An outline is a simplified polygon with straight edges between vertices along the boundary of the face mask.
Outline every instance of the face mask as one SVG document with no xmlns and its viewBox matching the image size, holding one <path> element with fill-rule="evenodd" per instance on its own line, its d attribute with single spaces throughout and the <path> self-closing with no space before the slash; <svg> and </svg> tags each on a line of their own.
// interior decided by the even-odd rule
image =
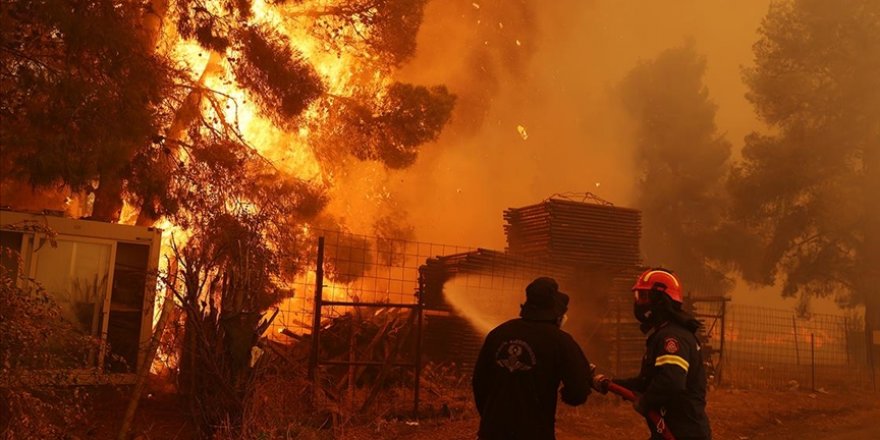
<svg viewBox="0 0 880 440">
<path fill-rule="evenodd" d="M 567 314 L 563 314 L 562 316 L 557 319 L 558 327 L 560 327 L 560 328 L 567 322 L 568 318 Z"/>
<path fill-rule="evenodd" d="M 635 303 L 633 309 L 634 315 L 637 320 L 642 323 L 646 323 L 650 322 L 653 314 L 651 304 L 643 304 Z"/>
</svg>

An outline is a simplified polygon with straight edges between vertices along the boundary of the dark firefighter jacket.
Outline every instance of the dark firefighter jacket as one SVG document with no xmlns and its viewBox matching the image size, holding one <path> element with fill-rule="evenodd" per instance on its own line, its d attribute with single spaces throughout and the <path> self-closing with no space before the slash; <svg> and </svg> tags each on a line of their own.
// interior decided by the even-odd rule
<svg viewBox="0 0 880 440">
<path fill-rule="evenodd" d="M 587 400 L 592 379 L 588 362 L 581 349 L 571 336 L 552 322 L 521 319 L 513 319 L 502 324 L 489 333 L 480 352 L 473 375 L 473 388 L 476 405 L 481 417 L 479 439 L 527 439 L 532 440 L 555 439 L 555 414 L 560 382 L 564 385 L 560 393 L 563 401 L 570 405 L 581 405 Z"/>
<path fill-rule="evenodd" d="M 679 440 L 707 440 L 712 437 L 707 415 L 705 411 L 707 380 L 698 342 L 694 332 L 673 321 L 669 321 L 649 334 L 639 376 L 631 379 L 613 381 L 625 387 L 642 394 L 641 406 L 645 411 L 654 410 L 661 414 L 670 432 Z M 653 439 L 662 439 L 653 428 L 652 423 L 648 420 Z"/>
</svg>

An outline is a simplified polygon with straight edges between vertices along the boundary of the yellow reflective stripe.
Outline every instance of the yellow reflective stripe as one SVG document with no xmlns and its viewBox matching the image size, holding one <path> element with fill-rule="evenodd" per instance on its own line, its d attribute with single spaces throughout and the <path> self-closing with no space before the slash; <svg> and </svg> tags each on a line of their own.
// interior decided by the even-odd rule
<svg viewBox="0 0 880 440">
<path fill-rule="evenodd" d="M 655 361 L 655 366 L 670 365 L 676 365 L 682 368 L 687 373 L 689 369 L 689 364 L 686 360 L 679 356 L 675 355 L 670 355 L 668 354 L 657 357 Z"/>
</svg>

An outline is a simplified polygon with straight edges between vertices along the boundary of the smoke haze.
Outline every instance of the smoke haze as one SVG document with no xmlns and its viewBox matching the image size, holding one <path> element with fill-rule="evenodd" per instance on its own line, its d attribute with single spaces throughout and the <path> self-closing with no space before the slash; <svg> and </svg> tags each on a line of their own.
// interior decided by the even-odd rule
<svg viewBox="0 0 880 440">
<path fill-rule="evenodd" d="M 711 97 L 719 106 L 717 125 L 739 151 L 744 135 L 757 127 L 753 111 L 744 97 L 746 89 L 741 80 L 741 66 L 749 65 L 756 32 L 770 0 L 741 2 L 729 0 L 660 2 L 626 1 L 565 1 L 545 2 L 526 0 L 514 2 L 435 1 L 429 4 L 419 36 L 416 58 L 400 73 L 401 80 L 427 84 L 445 84 L 459 97 L 452 121 L 436 144 L 424 147 L 416 165 L 389 178 L 388 186 L 408 211 L 419 240 L 504 248 L 501 212 L 506 208 L 534 203 L 555 193 L 590 191 L 619 206 L 632 206 L 637 178 L 632 148 L 632 129 L 621 111 L 614 87 L 639 62 L 692 39 L 697 51 L 707 57 L 706 83 Z M 522 126 L 528 138 L 517 129 Z"/>
<path fill-rule="evenodd" d="M 707 65 L 704 81 L 712 101 L 717 105 L 716 123 L 719 131 L 733 146 L 731 160 L 739 160 L 746 134 L 763 128 L 746 97 L 747 88 L 742 79 L 742 68 L 751 66 L 758 29 L 769 8 L 771 0 L 682 0 L 670 2 L 649 2 L 633 0 L 553 1 L 522 0 L 510 2 L 432 1 L 426 9 L 415 58 L 399 74 L 400 80 L 426 84 L 445 84 L 459 97 L 452 119 L 437 143 L 424 146 L 415 165 L 388 178 L 388 186 L 397 204 L 406 209 L 419 240 L 504 249 L 502 211 L 507 208 L 535 203 L 556 193 L 589 191 L 619 206 L 635 206 L 638 172 L 634 156 L 634 126 L 622 109 L 617 88 L 623 78 L 641 61 L 651 60 L 665 50 L 692 42 L 697 53 L 706 57 Z M 738 302 L 790 308 L 795 301 L 781 298 L 776 287 L 753 288 L 739 281 L 733 293 Z M 814 310 L 836 310 L 832 300 L 815 300 Z M 528 137 L 524 140 L 517 126 L 524 127 Z"/>
</svg>

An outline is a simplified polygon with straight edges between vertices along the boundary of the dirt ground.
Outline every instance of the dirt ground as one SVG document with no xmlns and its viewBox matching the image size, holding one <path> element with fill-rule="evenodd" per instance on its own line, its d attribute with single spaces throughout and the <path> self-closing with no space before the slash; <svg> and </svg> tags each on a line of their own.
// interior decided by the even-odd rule
<svg viewBox="0 0 880 440">
<path fill-rule="evenodd" d="M 833 390 L 827 393 L 812 393 L 808 391 L 777 391 L 723 389 L 710 392 L 708 410 L 715 440 L 823 439 L 832 440 L 855 440 L 880 439 L 880 394 L 863 391 Z M 451 402 L 445 416 L 424 419 L 417 424 L 406 420 L 375 421 L 367 426 L 353 427 L 300 434 L 290 438 L 366 440 L 375 438 L 409 440 L 448 439 L 474 439 L 479 420 L 463 392 L 456 402 Z M 647 439 L 647 428 L 630 406 L 618 398 L 593 394 L 586 406 L 575 408 L 559 406 L 556 437 L 560 440 L 589 439 Z M 133 430 L 134 438 L 139 440 L 170 439 L 188 440 L 194 437 L 184 409 L 170 396 L 151 396 L 144 399 Z M 104 439 L 115 438 L 116 423 L 109 423 L 77 436 L 81 439 Z M 122 407 L 101 409 L 103 413 L 121 412 Z"/>
<path fill-rule="evenodd" d="M 880 395 L 866 392 L 850 392 L 814 393 L 798 391 L 718 390 L 710 393 L 708 410 L 713 428 L 713 438 L 717 440 L 794 439 L 863 440 L 880 438 Z M 560 407 L 557 425 L 557 439 L 562 440 L 587 439 L 636 439 L 647 438 L 647 428 L 629 406 L 610 397 L 594 395 L 586 407 L 574 408 Z M 399 422 L 374 427 L 369 434 L 361 431 L 351 433 L 348 438 L 364 438 L 368 434 L 375 438 L 415 440 L 440 439 L 474 439 L 478 421 L 474 414 L 461 414 L 458 419 L 423 421 L 418 427 Z"/>
</svg>

